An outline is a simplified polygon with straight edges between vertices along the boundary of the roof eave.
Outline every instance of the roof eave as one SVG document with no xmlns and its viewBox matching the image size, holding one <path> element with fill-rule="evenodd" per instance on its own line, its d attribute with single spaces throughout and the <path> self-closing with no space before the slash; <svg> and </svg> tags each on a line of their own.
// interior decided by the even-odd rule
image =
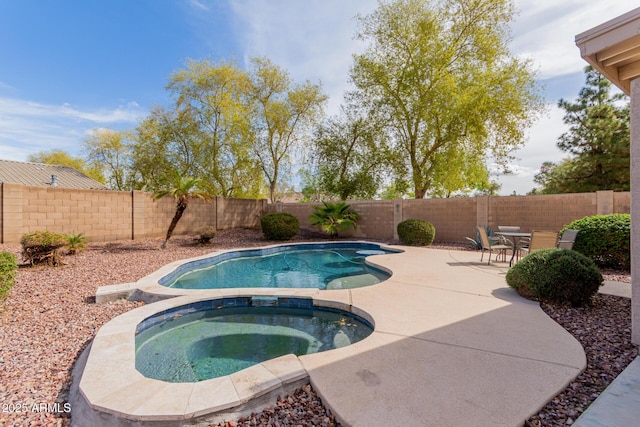
<svg viewBox="0 0 640 427">
<path fill-rule="evenodd" d="M 580 48 L 582 57 L 597 70 L 629 96 L 632 79 L 640 77 L 640 7 L 575 36 L 576 45 Z"/>
</svg>

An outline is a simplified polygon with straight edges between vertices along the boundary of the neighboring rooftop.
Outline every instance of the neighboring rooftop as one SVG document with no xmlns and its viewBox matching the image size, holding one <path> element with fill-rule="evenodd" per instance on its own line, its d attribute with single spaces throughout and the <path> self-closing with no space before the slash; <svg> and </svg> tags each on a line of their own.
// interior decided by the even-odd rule
<svg viewBox="0 0 640 427">
<path fill-rule="evenodd" d="M 85 175 L 72 167 L 56 165 L 5 160 L 0 160 L 0 182 L 20 184 L 28 186 L 55 186 L 65 188 L 88 189 L 100 189 L 107 190 L 108 188 L 99 182 Z"/>
</svg>

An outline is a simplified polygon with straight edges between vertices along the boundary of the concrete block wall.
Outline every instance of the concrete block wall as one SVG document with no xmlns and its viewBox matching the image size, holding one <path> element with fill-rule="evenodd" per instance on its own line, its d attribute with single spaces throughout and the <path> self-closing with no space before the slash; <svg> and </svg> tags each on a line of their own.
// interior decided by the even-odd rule
<svg viewBox="0 0 640 427">
<path fill-rule="evenodd" d="M 492 228 L 502 225 L 519 225 L 523 231 L 544 230 L 559 230 L 574 220 L 595 214 L 618 213 L 630 213 L 630 193 L 605 192 L 551 195 L 407 200 L 348 201 L 352 208 L 361 215 L 357 230 L 346 234 L 356 238 L 386 241 L 397 239 L 396 225 L 401 221 L 412 218 L 422 219 L 433 223 L 436 229 L 436 241 L 463 242 L 465 237 L 475 236 L 475 225 L 487 225 Z M 63 233 L 80 232 L 94 241 L 103 241 L 163 237 L 175 213 L 176 203 L 170 196 L 154 202 L 152 194 L 139 191 L 124 192 L 103 190 L 85 190 L 44 187 L 29 187 L 17 184 L 1 183 L 0 188 L 0 243 L 18 243 L 23 234 L 39 230 L 46 230 Z M 315 204 L 307 203 L 267 204 L 267 200 L 237 199 L 218 197 L 210 201 L 192 200 L 173 234 L 177 235 L 193 233 L 202 225 L 215 225 L 217 229 L 240 228 L 256 228 L 260 226 L 259 219 L 264 213 L 279 211 L 289 212 L 298 218 L 302 229 L 315 229 L 308 221 Z"/>
<path fill-rule="evenodd" d="M 598 208 L 596 193 L 581 193 L 577 194 L 547 195 L 525 196 L 491 197 L 489 204 L 488 226 L 493 227 L 500 225 L 514 225 L 521 226 L 522 231 L 529 232 L 536 230 L 559 230 L 574 220 L 597 214 Z M 613 208 L 612 203 L 609 210 Z"/>
<path fill-rule="evenodd" d="M 402 220 L 414 218 L 425 220 L 433 224 L 436 230 L 435 241 L 456 241 L 463 240 L 465 235 L 471 237 L 475 235 L 475 228 L 477 221 L 477 209 L 478 201 L 474 198 L 449 198 L 445 199 L 402 200 L 403 206 L 403 210 Z"/>
<path fill-rule="evenodd" d="M 574 220 L 597 214 L 622 213 L 630 213 L 630 200 L 629 193 L 615 193 L 611 191 L 604 192 L 552 195 L 486 197 L 435 199 L 380 201 L 348 201 L 352 208 L 362 216 L 357 229 L 352 235 L 357 238 L 379 239 L 386 240 L 397 239 L 396 227 L 399 222 L 412 218 L 422 219 L 431 222 L 436 229 L 435 241 L 452 242 L 465 242 L 465 237 L 474 237 L 476 225 L 488 226 L 494 229 L 499 225 L 519 225 L 524 232 L 530 232 L 534 230 L 550 230 L 559 231 Z M 299 218 L 301 228 L 312 228 L 307 219 L 313 211 L 313 203 L 279 203 L 268 207 L 269 211 L 289 212 Z"/>
<path fill-rule="evenodd" d="M 104 241 L 164 237 L 175 212 L 177 202 L 169 196 L 155 202 L 151 193 L 136 191 L 85 190 L 54 187 L 31 187 L 18 184 L 0 183 L 0 243 L 19 243 L 21 236 L 26 233 L 44 230 L 63 233 L 80 232 L 94 241 Z M 265 200 L 219 199 L 209 201 L 191 200 L 173 235 L 193 233 L 199 227 L 205 225 L 217 225 L 219 229 L 237 227 L 259 227 L 259 213 L 264 210 Z M 218 209 L 217 203 L 222 201 L 223 210 Z"/>
</svg>

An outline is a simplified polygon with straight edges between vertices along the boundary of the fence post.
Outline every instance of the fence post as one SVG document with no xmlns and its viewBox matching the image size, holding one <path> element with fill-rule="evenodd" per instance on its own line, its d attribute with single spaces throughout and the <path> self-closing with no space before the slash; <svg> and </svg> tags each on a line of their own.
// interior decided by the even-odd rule
<svg viewBox="0 0 640 427">
<path fill-rule="evenodd" d="M 393 235 L 395 240 L 398 240 L 399 238 L 397 231 L 397 227 L 399 223 L 403 221 L 403 199 L 394 199 L 393 202 Z"/>
<path fill-rule="evenodd" d="M 483 226 L 490 226 L 489 219 L 489 196 L 477 196 L 476 199 L 476 223 L 474 227 L 478 225 Z"/>
<path fill-rule="evenodd" d="M 608 190 L 604 191 L 596 191 L 596 211 L 598 215 L 603 215 L 610 214 L 614 213 L 614 190 Z"/>
</svg>

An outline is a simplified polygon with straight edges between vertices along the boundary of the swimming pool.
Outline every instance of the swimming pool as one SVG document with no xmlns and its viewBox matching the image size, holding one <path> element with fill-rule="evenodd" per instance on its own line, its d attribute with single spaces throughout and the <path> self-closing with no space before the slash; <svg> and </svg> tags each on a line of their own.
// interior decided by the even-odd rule
<svg viewBox="0 0 640 427">
<path fill-rule="evenodd" d="M 266 248 L 227 252 L 184 264 L 159 280 L 160 285 L 171 288 L 188 289 L 253 288 L 260 287 L 285 288 L 350 289 L 377 284 L 389 278 L 389 273 L 366 263 L 365 258 L 372 255 L 396 253 L 400 251 L 383 248 L 378 244 L 359 242 L 334 242 L 328 243 L 283 245 Z"/>
<path fill-rule="evenodd" d="M 196 382 L 232 374 L 259 363 L 289 354 L 300 355 L 316 353 L 346 346 L 364 339 L 372 333 L 373 327 L 365 320 L 356 315 L 340 310 L 314 306 L 312 299 L 254 296 L 204 301 L 164 311 L 144 320 L 136 327 L 136 369 L 146 377 L 169 382 Z"/>
</svg>

